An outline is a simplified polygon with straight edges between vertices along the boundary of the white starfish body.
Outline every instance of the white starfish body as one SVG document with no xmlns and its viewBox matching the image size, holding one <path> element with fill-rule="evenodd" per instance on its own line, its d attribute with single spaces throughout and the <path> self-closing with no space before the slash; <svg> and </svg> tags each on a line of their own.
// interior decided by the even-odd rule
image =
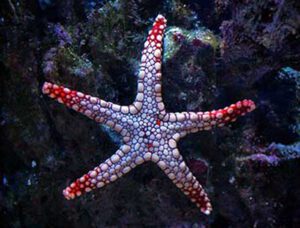
<svg viewBox="0 0 300 228">
<path fill-rule="evenodd" d="M 119 148 L 115 154 L 86 174 L 79 178 L 63 191 L 64 196 L 68 199 L 72 199 L 82 194 L 96 188 L 100 188 L 122 176 L 127 173 L 136 166 L 148 161 L 152 161 L 158 165 L 173 182 L 179 188 L 198 206 L 203 213 L 209 214 L 212 209 L 210 202 L 204 190 L 188 168 L 177 148 L 177 141 L 188 133 L 192 133 L 201 130 L 209 130 L 214 126 L 222 126 L 227 122 L 235 121 L 238 115 L 242 115 L 253 110 L 255 106 L 253 102 L 249 100 L 242 101 L 220 110 L 208 112 L 197 112 L 167 113 L 162 100 L 161 91 L 161 66 L 163 34 L 166 27 L 166 20 L 163 16 L 158 15 L 149 34 L 142 53 L 138 82 L 137 96 L 132 105 L 126 106 L 122 106 L 110 103 L 89 95 L 47 82 L 43 84 L 43 93 L 48 95 L 69 107 L 79 112 L 100 123 L 105 124 L 121 134 L 124 144 Z"/>
</svg>

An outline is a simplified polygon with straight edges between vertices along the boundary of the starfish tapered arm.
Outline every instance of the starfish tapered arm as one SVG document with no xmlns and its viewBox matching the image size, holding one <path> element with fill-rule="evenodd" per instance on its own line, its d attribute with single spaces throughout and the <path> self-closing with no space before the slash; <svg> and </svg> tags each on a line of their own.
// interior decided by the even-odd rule
<svg viewBox="0 0 300 228">
<path fill-rule="evenodd" d="M 173 113 L 169 113 L 164 116 L 163 120 L 168 122 L 179 132 L 183 131 L 188 132 L 193 132 L 191 133 L 197 132 L 203 130 L 210 130 L 213 126 L 221 127 L 230 122 L 234 122 L 237 118 L 237 117 L 242 116 L 249 112 L 253 111 L 255 109 L 255 105 L 253 101 L 249 100 L 243 100 L 222 109 L 210 111 L 202 112 L 191 112 Z"/>
<path fill-rule="evenodd" d="M 88 117 L 98 122 L 106 125 L 110 127 L 115 130 L 122 135 L 125 140 L 129 137 L 129 132 L 124 128 L 124 124 L 121 120 L 129 113 L 137 113 L 137 108 L 133 106 L 122 106 L 108 102 L 92 96 L 55 84 L 46 81 L 43 85 L 42 92 L 52 98 L 72 109 L 83 114 Z"/>
<path fill-rule="evenodd" d="M 161 81 L 162 51 L 164 31 L 166 27 L 166 20 L 162 15 L 158 15 L 154 23 L 152 28 L 149 32 L 146 42 L 144 44 L 144 49 L 142 52 L 140 67 L 138 77 L 138 92 L 134 104 L 135 106 L 139 107 L 143 106 L 141 111 L 148 114 L 154 114 L 158 113 L 162 115 L 165 114 L 165 109 L 164 105 L 162 101 L 161 90 Z"/>
<path fill-rule="evenodd" d="M 169 156 L 164 159 L 160 160 L 157 164 L 173 182 L 183 193 L 189 197 L 191 201 L 195 203 L 200 209 L 203 213 L 208 214 L 212 211 L 212 207 L 209 199 L 203 188 L 196 178 L 193 175 L 187 166 L 179 152 L 175 146 L 174 148 L 169 148 L 163 151 L 164 155 L 165 154 Z M 175 140 L 173 137 L 171 140 Z M 172 142 L 169 143 L 172 144 Z"/>
<path fill-rule="evenodd" d="M 131 155 L 133 154 L 129 145 L 123 145 L 119 150 L 109 158 L 98 166 L 97 166 L 86 174 L 79 178 L 68 186 L 68 187 L 63 190 L 63 193 L 66 199 L 73 199 L 77 196 L 81 196 L 83 193 L 88 192 L 96 188 L 100 188 L 116 180 L 120 177 L 127 173 L 138 164 L 135 161 L 135 157 Z"/>
<path fill-rule="evenodd" d="M 166 113 L 161 94 L 161 78 L 162 50 L 163 34 L 166 27 L 166 20 L 163 16 L 158 15 L 144 45 L 138 77 L 138 86 L 136 98 L 132 105 L 126 106 L 117 105 L 58 85 L 47 82 L 43 85 L 43 93 L 77 111 L 100 123 L 107 125 L 122 135 L 124 144 L 115 154 L 98 166 L 86 174 L 79 178 L 63 191 L 64 196 L 68 199 L 72 199 L 96 188 L 102 187 L 127 173 L 136 166 L 148 161 L 156 163 L 175 184 L 179 188 L 198 206 L 203 213 L 208 214 L 212 211 L 212 207 L 205 191 L 193 175 L 185 163 L 177 148 L 177 141 L 187 134 L 203 130 L 209 130 L 213 126 L 222 126 L 228 122 L 234 121 L 237 117 L 253 110 L 255 106 L 251 100 L 244 100 L 223 109 L 207 112 L 196 112 Z"/>
</svg>

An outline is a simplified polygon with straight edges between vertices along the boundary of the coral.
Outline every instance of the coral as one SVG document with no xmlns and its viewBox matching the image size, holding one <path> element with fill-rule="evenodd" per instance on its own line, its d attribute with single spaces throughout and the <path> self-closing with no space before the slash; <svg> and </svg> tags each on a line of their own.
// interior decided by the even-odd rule
<svg viewBox="0 0 300 228">
<path fill-rule="evenodd" d="M 260 154 L 252 154 L 252 155 L 236 159 L 240 162 L 257 162 L 263 164 L 265 164 L 273 166 L 279 165 L 278 164 L 280 160 L 276 155 L 269 155 L 258 153 Z"/>
<path fill-rule="evenodd" d="M 291 145 L 275 144 L 277 143 L 272 144 L 269 146 L 269 150 L 271 150 L 273 154 L 277 155 L 281 160 L 288 160 L 293 159 L 300 158 L 300 144 L 299 142 Z"/>
<path fill-rule="evenodd" d="M 256 153 L 248 156 L 237 158 L 237 161 L 245 163 L 246 162 L 257 162 L 261 164 L 266 164 L 272 166 L 277 166 L 280 162 L 289 160 L 293 159 L 297 159 L 300 158 L 300 143 L 296 143 L 291 145 L 286 145 L 273 143 L 268 146 L 268 147 L 264 149 L 264 153 Z"/>
<path fill-rule="evenodd" d="M 231 11 L 233 15 L 231 20 L 223 22 L 220 28 L 222 33 L 222 56 L 228 67 L 235 65 L 236 70 L 230 72 L 237 75 L 238 67 L 243 68 L 245 77 L 250 77 L 250 75 L 255 75 L 255 80 L 275 70 L 279 70 L 287 61 L 297 68 L 297 64 L 293 64 L 299 56 L 298 54 L 300 49 L 299 42 L 297 42 L 298 32 L 300 27 L 300 23 L 298 17 L 299 2 L 294 0 L 287 1 L 281 0 L 271 0 L 265 1 L 254 1 L 250 4 L 244 1 L 233 1 Z M 263 69 L 257 72 L 257 68 Z"/>
<path fill-rule="evenodd" d="M 204 28 L 198 28 L 197 30 L 191 31 L 190 31 L 176 27 L 171 27 L 166 31 L 166 35 L 164 47 L 166 51 L 164 53 L 164 61 L 168 61 L 168 60 L 173 58 L 179 50 L 180 49 L 190 49 L 195 51 L 193 52 L 197 52 L 199 48 L 207 48 L 211 47 L 215 50 L 218 46 L 218 40 L 216 36 L 209 30 Z"/>
<path fill-rule="evenodd" d="M 43 73 L 47 76 L 49 76 L 57 74 L 58 69 L 57 68 L 57 61 L 55 60 L 57 53 L 57 48 L 51 48 L 50 50 L 45 53 L 43 60 Z"/>
<path fill-rule="evenodd" d="M 61 24 L 58 24 L 54 25 L 54 34 L 56 35 L 59 42 L 59 47 L 62 47 L 66 45 L 71 45 L 72 43 L 72 39 L 70 35 L 64 28 Z"/>
</svg>

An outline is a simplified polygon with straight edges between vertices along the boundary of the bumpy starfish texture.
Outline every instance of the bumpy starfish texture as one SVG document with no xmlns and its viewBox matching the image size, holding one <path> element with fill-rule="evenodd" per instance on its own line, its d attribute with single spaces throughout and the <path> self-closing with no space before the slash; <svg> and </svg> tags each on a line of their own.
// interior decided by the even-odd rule
<svg viewBox="0 0 300 228">
<path fill-rule="evenodd" d="M 178 140 L 188 134 L 204 130 L 209 130 L 214 126 L 220 127 L 229 122 L 235 121 L 237 117 L 251 111 L 255 108 L 255 104 L 250 100 L 243 100 L 222 109 L 205 112 L 195 112 L 167 113 L 165 109 L 161 94 L 162 90 L 161 85 L 162 46 L 164 31 L 166 27 L 166 20 L 163 16 L 158 15 L 144 45 L 138 77 L 138 84 L 137 93 L 134 103 L 128 106 L 122 106 L 108 102 L 92 96 L 88 95 L 54 84 L 47 82 L 44 83 L 42 91 L 46 94 L 69 107 L 83 114 L 99 123 L 104 124 L 112 128 L 122 136 L 124 144 L 113 155 L 98 166 L 72 183 L 63 192 L 66 199 L 72 199 L 94 189 L 102 187 L 116 180 L 137 166 L 147 161 L 151 161 L 157 164 L 172 181 L 179 188 L 197 205 L 203 213 L 208 214 L 212 211 L 212 206 L 203 188 L 188 168 L 177 147 Z"/>
</svg>

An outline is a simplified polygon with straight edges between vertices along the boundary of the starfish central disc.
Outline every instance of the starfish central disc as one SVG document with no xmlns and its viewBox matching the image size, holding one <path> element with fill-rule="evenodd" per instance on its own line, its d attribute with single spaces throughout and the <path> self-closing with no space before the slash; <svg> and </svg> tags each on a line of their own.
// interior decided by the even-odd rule
<svg viewBox="0 0 300 228">
<path fill-rule="evenodd" d="M 42 89 L 43 93 L 73 109 L 102 124 L 109 126 L 121 135 L 123 140 L 123 145 L 113 155 L 98 166 L 69 185 L 63 192 L 66 199 L 72 199 L 96 188 L 100 188 L 116 180 L 137 166 L 147 161 L 151 161 L 157 164 L 163 171 L 183 193 L 189 197 L 200 209 L 204 214 L 209 214 L 212 209 L 211 204 L 203 188 L 188 168 L 177 147 L 177 143 L 179 139 L 190 133 L 194 133 L 203 130 L 210 130 L 213 126 L 222 127 L 226 123 L 235 121 L 237 117 L 254 110 L 255 104 L 250 100 L 243 100 L 222 109 L 204 112 L 185 112 L 167 113 L 165 109 L 161 94 L 161 83 L 162 47 L 164 31 L 166 27 L 166 20 L 163 16 L 158 15 L 148 36 L 143 48 L 138 79 L 138 83 L 137 94 L 134 102 L 128 106 L 123 106 L 111 103 L 89 95 L 63 87 L 49 82 L 45 82 Z"/>
</svg>

